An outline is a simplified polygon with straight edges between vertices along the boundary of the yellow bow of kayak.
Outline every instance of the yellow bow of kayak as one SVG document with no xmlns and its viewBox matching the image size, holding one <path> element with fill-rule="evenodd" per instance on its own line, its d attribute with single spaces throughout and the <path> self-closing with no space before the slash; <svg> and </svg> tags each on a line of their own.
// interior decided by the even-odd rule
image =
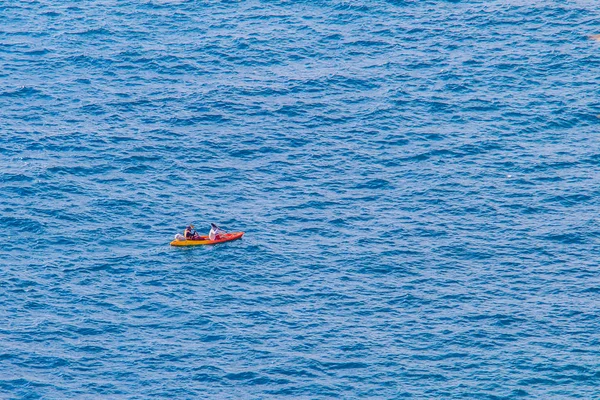
<svg viewBox="0 0 600 400">
<path fill-rule="evenodd" d="M 244 234 L 244 232 L 233 232 L 220 235 L 219 240 L 211 240 L 206 236 L 200 236 L 200 240 L 174 240 L 169 244 L 172 246 L 176 246 L 180 247 L 186 246 L 211 245 L 225 242 L 240 239 Z"/>
</svg>

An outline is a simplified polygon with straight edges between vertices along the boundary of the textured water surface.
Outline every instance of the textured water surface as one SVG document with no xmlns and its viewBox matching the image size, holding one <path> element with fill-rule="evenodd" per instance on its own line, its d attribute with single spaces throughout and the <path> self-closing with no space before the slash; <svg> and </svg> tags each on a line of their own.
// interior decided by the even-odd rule
<svg viewBox="0 0 600 400">
<path fill-rule="evenodd" d="M 481 398 L 600 398 L 600 303 L 598 201 L 600 178 L 598 75 L 600 44 L 587 37 L 600 32 L 597 2 L 578 0 L 556 2 L 494 1 L 185 1 L 6 1 L 0 8 L 0 398 L 94 398 Z M 206 248 L 170 248 L 169 241 L 191 221 L 203 232 L 212 221 L 229 230 L 246 230 L 243 240 Z"/>
</svg>

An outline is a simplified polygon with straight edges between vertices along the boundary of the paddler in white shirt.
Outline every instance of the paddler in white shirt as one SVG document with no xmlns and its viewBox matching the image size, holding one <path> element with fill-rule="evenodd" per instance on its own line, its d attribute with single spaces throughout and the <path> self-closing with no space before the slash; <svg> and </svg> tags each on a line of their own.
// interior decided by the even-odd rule
<svg viewBox="0 0 600 400">
<path fill-rule="evenodd" d="M 209 238 L 211 241 L 218 240 L 220 239 L 221 235 L 226 233 L 225 231 L 221 229 L 213 223 L 211 223 L 211 229 L 209 233 Z"/>
</svg>

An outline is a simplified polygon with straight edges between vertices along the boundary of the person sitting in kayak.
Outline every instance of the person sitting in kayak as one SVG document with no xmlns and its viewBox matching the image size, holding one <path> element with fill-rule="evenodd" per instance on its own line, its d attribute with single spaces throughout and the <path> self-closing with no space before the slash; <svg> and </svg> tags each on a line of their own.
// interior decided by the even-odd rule
<svg viewBox="0 0 600 400">
<path fill-rule="evenodd" d="M 226 233 L 225 231 L 221 229 L 213 223 L 211 223 L 211 229 L 209 233 L 209 239 L 212 240 L 212 241 L 221 239 L 221 236 Z"/>
<path fill-rule="evenodd" d="M 186 240 L 198 240 L 199 236 L 199 234 L 194 230 L 194 226 L 191 224 L 185 229 L 184 234 L 184 236 Z"/>
</svg>

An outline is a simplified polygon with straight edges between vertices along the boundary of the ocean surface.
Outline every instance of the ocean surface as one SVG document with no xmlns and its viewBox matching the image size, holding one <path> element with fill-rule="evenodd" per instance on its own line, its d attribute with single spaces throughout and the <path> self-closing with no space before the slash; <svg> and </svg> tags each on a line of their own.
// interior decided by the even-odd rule
<svg viewBox="0 0 600 400">
<path fill-rule="evenodd" d="M 0 399 L 278 399 L 367 398 L 390 399 L 600 399 L 600 145 L 600 44 L 588 36 L 600 33 L 600 8 L 596 1 L 341 1 L 0 1 Z M 246 231 L 244 239 L 211 247 L 173 248 L 168 243 L 190 223 L 207 233 L 211 221 L 230 231 Z"/>
</svg>

